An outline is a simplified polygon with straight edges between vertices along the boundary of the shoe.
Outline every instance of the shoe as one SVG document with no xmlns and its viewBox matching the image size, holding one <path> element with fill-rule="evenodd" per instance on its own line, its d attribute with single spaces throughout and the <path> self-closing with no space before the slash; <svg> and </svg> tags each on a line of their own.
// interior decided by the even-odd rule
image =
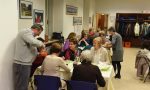
<svg viewBox="0 0 150 90">
<path fill-rule="evenodd" d="M 121 75 L 120 74 L 116 74 L 115 77 L 116 78 L 121 79 Z"/>
<path fill-rule="evenodd" d="M 117 78 L 117 74 L 116 73 L 115 78 Z"/>
</svg>

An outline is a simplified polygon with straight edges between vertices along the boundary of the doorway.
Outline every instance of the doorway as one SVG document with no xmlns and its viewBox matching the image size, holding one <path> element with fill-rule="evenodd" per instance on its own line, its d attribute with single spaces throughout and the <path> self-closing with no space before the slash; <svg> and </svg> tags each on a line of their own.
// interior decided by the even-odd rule
<svg viewBox="0 0 150 90">
<path fill-rule="evenodd" d="M 108 14 L 98 13 L 96 13 L 96 29 L 104 30 L 108 28 Z"/>
</svg>

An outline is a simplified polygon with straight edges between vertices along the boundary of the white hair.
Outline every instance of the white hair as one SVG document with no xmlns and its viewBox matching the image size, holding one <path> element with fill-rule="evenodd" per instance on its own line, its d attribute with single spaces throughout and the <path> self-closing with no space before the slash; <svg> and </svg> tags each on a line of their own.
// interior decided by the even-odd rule
<svg viewBox="0 0 150 90">
<path fill-rule="evenodd" d="M 90 50 L 86 50 L 82 51 L 82 52 L 80 56 L 81 59 L 84 60 L 88 61 L 92 61 L 92 57 L 91 52 Z"/>
</svg>

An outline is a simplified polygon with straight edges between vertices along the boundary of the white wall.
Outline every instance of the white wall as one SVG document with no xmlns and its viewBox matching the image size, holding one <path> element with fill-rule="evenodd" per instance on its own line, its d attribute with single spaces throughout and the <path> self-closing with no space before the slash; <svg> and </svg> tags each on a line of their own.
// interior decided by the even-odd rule
<svg viewBox="0 0 150 90">
<path fill-rule="evenodd" d="M 89 28 L 93 27 L 92 24 L 95 13 L 95 3 L 96 5 L 95 0 L 90 0 L 90 4 L 89 13 L 89 17 L 91 17 L 91 23 L 89 23 Z"/>
<path fill-rule="evenodd" d="M 0 86 L 1 84 L 0 90 L 13 90 L 13 86 L 12 69 L 14 48 L 15 42 L 15 38 L 18 32 L 18 30 L 22 30 L 20 29 L 31 27 L 32 23 L 33 25 L 33 20 L 31 19 L 19 19 L 19 8 L 18 1 L 20 0 L 0 0 L 0 12 L 1 10 L 0 18 L 1 22 L 0 23 L 1 28 L 0 39 L 1 45 L 0 52 L 1 50 L 0 59 Z M 45 0 L 34 0 L 33 4 L 33 8 L 39 9 L 41 10 L 45 10 Z"/>
<path fill-rule="evenodd" d="M 115 19 L 116 13 L 140 13 L 144 10 L 149 10 L 150 12 L 150 0 L 96 0 L 96 12 L 102 13 L 106 13 L 109 14 L 109 20 L 108 27 L 110 26 L 114 26 L 115 24 Z"/>
<path fill-rule="evenodd" d="M 13 60 L 12 60 L 14 48 L 14 38 L 15 38 L 18 31 L 18 17 L 17 4 L 17 0 L 0 0 L 0 12 L 1 10 L 0 18 L 1 22 L 0 23 L 1 32 L 0 33 L 0 43 L 1 41 L 0 48 L 0 53 L 1 51 L 0 56 L 0 90 L 13 90 L 12 77 L 12 64 Z"/>
<path fill-rule="evenodd" d="M 67 37 L 68 36 L 70 32 L 76 32 L 77 34 L 81 34 L 80 33 L 82 30 L 82 25 L 79 25 L 73 26 L 73 17 L 82 17 L 83 20 L 83 0 L 65 0 L 64 3 L 64 8 L 63 12 L 64 10 L 63 15 L 63 34 L 66 39 Z M 66 15 L 66 10 L 65 12 L 66 8 L 66 5 L 71 5 L 77 7 L 78 7 L 78 14 L 76 15 Z"/>
<path fill-rule="evenodd" d="M 44 27 L 44 31 L 41 33 L 40 37 L 44 38 L 45 32 L 45 0 L 25 0 L 27 1 L 31 1 L 33 4 L 33 10 L 34 12 L 34 9 L 43 10 L 44 10 L 44 18 L 42 19 L 44 19 L 43 23 L 44 21 L 43 29 Z M 33 18 L 31 19 L 20 19 L 19 17 L 18 23 L 19 21 L 18 26 L 18 30 L 21 30 L 25 28 L 30 28 L 33 24 Z M 33 17 L 34 17 L 34 13 L 33 12 Z"/>
<path fill-rule="evenodd" d="M 86 24 L 85 26 L 86 28 L 91 27 L 92 24 L 89 25 L 88 20 L 89 22 L 89 16 L 92 17 L 95 12 L 95 0 L 90 0 L 90 2 L 86 0 L 49 0 L 48 13 L 49 13 L 48 17 L 49 15 L 49 34 L 50 36 L 52 32 L 62 32 L 64 37 L 67 38 L 67 36 L 68 36 L 70 32 L 74 32 L 78 35 L 80 34 L 83 28 L 83 24 L 85 24 Z M 78 8 L 78 14 L 76 15 L 67 15 L 66 12 L 66 5 L 70 5 L 74 6 Z M 75 25 L 74 27 L 73 22 L 73 17 L 82 17 L 82 25 Z M 82 13 L 87 13 L 87 16 L 86 14 L 82 15 L 84 14 Z M 87 22 L 84 23 L 84 20 Z M 86 15 L 86 18 L 84 19 L 84 18 Z M 85 4 L 88 3 L 88 5 Z M 90 8 L 87 8 L 88 7 Z"/>
<path fill-rule="evenodd" d="M 54 25 L 53 20 L 53 10 L 54 12 L 53 7 L 53 0 L 46 0 L 47 5 L 46 3 L 47 6 L 46 9 L 48 12 L 47 12 L 48 26 L 48 30 L 49 40 L 51 38 L 53 30 L 53 23 Z"/>
<path fill-rule="evenodd" d="M 88 30 L 89 28 L 93 27 L 92 24 L 93 17 L 95 14 L 95 0 L 84 0 L 84 4 L 83 13 L 83 28 L 84 30 Z M 89 16 L 91 20 L 91 23 L 89 23 Z"/>
<path fill-rule="evenodd" d="M 53 30 L 56 32 L 62 32 L 63 30 L 63 10 L 64 0 L 53 0 L 53 12 L 54 10 L 53 15 L 53 24 L 54 22 Z"/>
<path fill-rule="evenodd" d="M 48 8 L 47 12 L 48 10 L 48 30 L 49 38 L 53 37 L 52 36 L 52 33 L 55 32 L 63 32 L 63 13 L 64 9 L 63 11 L 64 7 L 64 0 L 46 0 L 48 1 L 48 5 L 47 10 Z"/>
<path fill-rule="evenodd" d="M 86 1 L 88 0 L 84 0 L 83 11 L 83 28 L 84 30 L 88 30 L 89 26 L 89 18 L 90 8 L 91 4 L 90 6 L 91 2 L 90 3 L 91 0 Z"/>
</svg>

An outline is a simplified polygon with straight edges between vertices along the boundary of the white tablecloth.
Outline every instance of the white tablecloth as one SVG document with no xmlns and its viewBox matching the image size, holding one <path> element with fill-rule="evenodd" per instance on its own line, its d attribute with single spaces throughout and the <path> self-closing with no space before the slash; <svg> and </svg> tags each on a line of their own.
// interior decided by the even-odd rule
<svg viewBox="0 0 150 90">
<path fill-rule="evenodd" d="M 102 88 L 103 87 L 98 87 L 98 90 L 114 90 L 113 83 L 112 84 L 113 70 L 113 66 L 112 65 L 102 64 L 94 64 L 96 65 L 100 68 L 102 75 L 104 78 L 106 82 L 106 86 Z M 60 69 L 60 75 L 61 79 L 70 80 L 72 72 L 73 72 L 73 62 L 68 60 L 65 62 L 67 66 L 71 69 L 70 73 L 66 73 L 63 69 Z M 36 71 L 36 74 L 40 74 L 40 71 L 41 67 L 38 67 Z"/>
<path fill-rule="evenodd" d="M 114 90 L 113 83 L 112 84 L 113 70 L 113 66 L 112 65 L 102 64 L 94 64 L 96 65 L 100 68 L 102 75 L 105 79 L 106 82 L 106 86 L 104 88 L 100 87 L 99 86 L 98 90 Z M 61 78 L 66 80 L 70 80 L 73 69 L 73 62 L 71 61 L 66 61 L 66 63 L 71 70 L 70 73 L 63 72 L 65 71 L 62 69 L 60 69 L 60 76 Z"/>
</svg>

